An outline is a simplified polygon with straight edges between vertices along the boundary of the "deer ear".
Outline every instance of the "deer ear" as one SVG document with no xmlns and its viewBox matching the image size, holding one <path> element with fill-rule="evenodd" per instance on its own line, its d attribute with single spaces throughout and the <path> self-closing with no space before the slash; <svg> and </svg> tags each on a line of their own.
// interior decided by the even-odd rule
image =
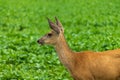
<svg viewBox="0 0 120 80">
<path fill-rule="evenodd" d="M 55 17 L 56 23 L 57 25 L 61 30 L 62 31 L 64 32 L 63 26 L 61 22 L 56 18 L 58 17 Z"/>
<path fill-rule="evenodd" d="M 52 30 L 54 30 L 58 35 L 60 32 L 60 31 L 56 24 L 55 24 L 48 18 L 47 17 L 49 25 Z"/>
</svg>

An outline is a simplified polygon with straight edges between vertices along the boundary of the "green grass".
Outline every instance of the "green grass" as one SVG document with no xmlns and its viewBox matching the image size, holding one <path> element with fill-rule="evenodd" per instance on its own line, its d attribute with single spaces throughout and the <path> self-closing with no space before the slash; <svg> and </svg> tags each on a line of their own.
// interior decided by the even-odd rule
<svg viewBox="0 0 120 80">
<path fill-rule="evenodd" d="M 48 23 L 47 22 L 46 17 L 50 17 L 54 22 L 54 16 L 57 16 L 63 24 L 64 26 L 65 32 L 65 36 L 70 47 L 75 51 L 82 51 L 86 50 L 101 51 L 109 50 L 113 49 L 120 48 L 120 4 L 119 6 L 120 0 L 0 0 L 0 80 L 24 80 L 22 79 L 29 80 L 72 80 L 69 73 L 67 71 L 59 61 L 55 51 L 52 46 L 40 46 L 36 41 L 43 35 L 49 31 Z"/>
</svg>

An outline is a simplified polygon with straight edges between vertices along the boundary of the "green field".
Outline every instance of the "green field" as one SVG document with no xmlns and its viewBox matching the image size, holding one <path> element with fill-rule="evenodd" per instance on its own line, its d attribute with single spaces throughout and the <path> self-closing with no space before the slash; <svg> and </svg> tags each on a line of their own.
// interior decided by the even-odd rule
<svg viewBox="0 0 120 80">
<path fill-rule="evenodd" d="M 63 24 L 64 26 L 65 32 L 65 36 L 70 47 L 75 51 L 83 51 L 87 50 L 100 51 L 110 50 L 113 49 L 120 48 L 120 0 L 0 0 L 0 80 L 54 80 L 72 80 L 71 76 L 59 61 L 55 51 L 52 46 L 44 45 L 46 46 L 40 46 L 36 41 L 43 35 L 49 31 L 49 27 L 46 18 L 47 17 L 51 18 L 55 22 L 54 17 L 57 16 Z"/>
</svg>

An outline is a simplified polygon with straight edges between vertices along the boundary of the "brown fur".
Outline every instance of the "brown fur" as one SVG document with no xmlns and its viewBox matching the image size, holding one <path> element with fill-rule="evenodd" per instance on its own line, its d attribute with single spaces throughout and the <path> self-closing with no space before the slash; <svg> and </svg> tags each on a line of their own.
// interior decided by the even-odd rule
<svg viewBox="0 0 120 80">
<path fill-rule="evenodd" d="M 62 26 L 62 25 L 58 19 L 56 17 L 56 24 L 55 24 L 48 19 L 49 24 L 53 24 L 51 25 L 50 25 L 52 30 L 51 32 L 44 36 L 40 39 L 39 38 L 38 43 L 43 44 L 50 44 L 54 46 L 58 55 L 60 60 L 64 66 L 68 69 L 72 76 L 74 80 L 120 80 L 120 49 L 115 50 L 111 50 L 102 52 L 94 52 L 90 51 L 80 52 L 73 52 L 68 46 L 64 37 L 64 32 Z"/>
</svg>

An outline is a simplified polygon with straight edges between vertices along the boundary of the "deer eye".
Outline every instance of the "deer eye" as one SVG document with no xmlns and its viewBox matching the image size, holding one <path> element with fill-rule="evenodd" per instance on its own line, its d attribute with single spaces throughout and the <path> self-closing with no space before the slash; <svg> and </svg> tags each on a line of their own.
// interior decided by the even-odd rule
<svg viewBox="0 0 120 80">
<path fill-rule="evenodd" d="M 50 33 L 49 32 L 48 37 L 51 37 L 53 35 Z"/>
</svg>

